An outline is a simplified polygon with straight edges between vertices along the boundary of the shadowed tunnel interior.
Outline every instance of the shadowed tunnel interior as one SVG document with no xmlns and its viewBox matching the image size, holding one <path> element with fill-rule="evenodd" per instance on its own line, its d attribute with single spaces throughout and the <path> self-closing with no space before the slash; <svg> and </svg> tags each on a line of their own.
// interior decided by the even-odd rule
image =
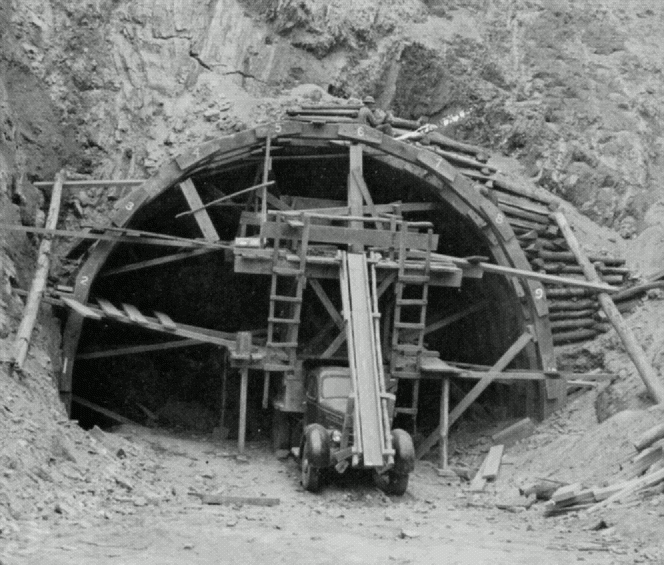
<svg viewBox="0 0 664 565">
<path fill-rule="evenodd" d="M 150 352 L 105 356 L 104 351 L 177 340 L 173 337 L 107 320 L 85 320 L 73 376 L 73 393 L 141 423 L 154 421 L 206 433 L 219 426 L 222 397 L 222 373 L 227 372 L 227 409 L 224 424 L 232 438 L 236 428 L 239 378 L 229 367 L 224 348 L 203 343 Z M 232 251 L 219 250 L 149 268 L 115 273 L 115 269 L 174 253 L 173 248 L 119 243 L 94 281 L 90 298 L 104 298 L 117 305 L 128 303 L 145 313 L 164 312 L 177 322 L 226 332 L 252 331 L 257 338 L 266 335 L 271 277 L 234 273 Z M 505 277 L 486 273 L 481 279 L 464 278 L 460 288 L 430 286 L 427 319 L 429 323 L 477 304 L 477 311 L 425 336 L 426 346 L 445 360 L 486 365 L 494 363 L 524 330 L 523 311 L 513 288 Z M 364 153 L 363 174 L 375 205 L 402 202 L 433 203 L 429 210 L 403 213 L 406 220 L 431 222 L 439 238 L 438 253 L 463 257 L 480 255 L 494 259 L 483 235 L 446 200 L 440 190 L 428 180 L 423 171 L 415 172 L 395 158 Z M 318 199 L 316 206 L 346 205 L 349 165 L 348 148 L 275 147 L 270 192 L 295 208 L 312 208 L 311 199 Z M 189 238 L 202 237 L 194 216 L 175 216 L 190 209 L 179 186 L 172 186 L 135 213 L 127 227 Z M 261 182 L 264 162 L 259 152 L 240 161 L 200 168 L 191 178 L 205 203 Z M 324 348 L 325 343 L 308 343 L 330 318 L 309 284 L 304 294 L 298 356 L 307 362 Z M 256 207 L 255 193 L 251 192 L 207 209 L 222 242 L 231 242 L 240 232 L 241 211 Z M 262 410 L 263 375 L 255 370 L 250 377 L 248 435 L 254 438 L 269 430 L 270 410 Z M 492 385 L 480 400 L 490 407 L 502 407 L 514 415 L 523 410 L 525 385 Z M 433 428 L 438 422 L 440 381 L 422 381 L 418 427 Z M 111 424 L 102 416 L 74 403 L 72 416 L 84 426 Z M 319 282 L 339 309 L 339 282 L 324 278 Z M 380 299 L 381 316 L 390 318 L 395 293 L 388 291 Z M 454 382 L 451 403 L 458 402 L 473 381 Z M 519 355 L 514 365 L 529 368 L 527 356 Z M 384 359 L 388 359 L 388 343 L 383 341 Z M 346 352 L 343 347 L 338 354 L 341 359 Z"/>
</svg>

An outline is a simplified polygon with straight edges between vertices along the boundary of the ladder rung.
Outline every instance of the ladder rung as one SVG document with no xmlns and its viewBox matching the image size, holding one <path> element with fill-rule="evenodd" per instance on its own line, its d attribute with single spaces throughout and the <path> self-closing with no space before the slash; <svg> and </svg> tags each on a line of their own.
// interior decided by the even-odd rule
<svg viewBox="0 0 664 565">
<path fill-rule="evenodd" d="M 300 269 L 296 269 L 284 267 L 274 267 L 272 272 L 276 275 L 283 276 L 298 276 L 303 274 L 303 271 Z"/>
<path fill-rule="evenodd" d="M 268 317 L 268 322 L 272 323 L 283 324 L 289 324 L 298 325 L 300 324 L 300 320 L 288 318 Z"/>
<path fill-rule="evenodd" d="M 425 324 L 421 323 L 394 322 L 394 327 L 397 329 L 408 329 L 412 330 L 425 329 Z"/>
<path fill-rule="evenodd" d="M 283 364 L 271 363 L 267 363 L 263 365 L 263 370 L 266 371 L 280 372 L 285 371 L 290 371 L 294 369 L 293 365 Z"/>
<path fill-rule="evenodd" d="M 287 224 L 291 227 L 296 228 L 300 228 L 304 226 L 304 223 L 300 220 L 287 220 Z"/>
<path fill-rule="evenodd" d="M 424 284 L 430 281 L 430 277 L 421 275 L 403 275 L 399 277 L 398 281 L 402 283 L 409 284 Z"/>
<path fill-rule="evenodd" d="M 289 348 L 295 348 L 299 345 L 298 344 L 297 342 L 269 342 L 265 345 L 268 347 Z"/>
<path fill-rule="evenodd" d="M 427 305 L 427 300 L 425 299 L 401 299 L 396 301 L 397 305 L 402 306 L 423 306 Z"/>
<path fill-rule="evenodd" d="M 402 408 L 397 407 L 396 409 L 395 407 L 395 412 L 403 414 L 406 414 L 414 416 L 418 413 L 416 408 L 408 408 L 400 407 Z"/>
<path fill-rule="evenodd" d="M 392 347 L 393 350 L 400 351 L 407 353 L 420 353 L 424 348 L 417 345 L 411 344 L 397 344 Z M 414 354 L 412 357 L 415 358 Z M 412 356 L 407 356 L 410 357 Z"/>
<path fill-rule="evenodd" d="M 296 303 L 300 303 L 302 302 L 302 298 L 295 296 L 274 295 L 270 295 L 270 300 L 274 301 L 285 302 Z"/>
<path fill-rule="evenodd" d="M 417 380 L 421 378 L 420 374 L 416 372 L 396 371 L 392 371 L 392 377 L 395 378 L 407 380 Z"/>
</svg>

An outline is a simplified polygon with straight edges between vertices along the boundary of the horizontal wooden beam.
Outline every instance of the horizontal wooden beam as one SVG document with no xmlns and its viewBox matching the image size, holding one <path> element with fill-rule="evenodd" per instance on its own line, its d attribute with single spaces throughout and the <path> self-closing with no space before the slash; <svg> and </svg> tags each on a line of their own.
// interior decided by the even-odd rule
<svg viewBox="0 0 664 565">
<path fill-rule="evenodd" d="M 153 267 L 166 264 L 173 262 L 185 260 L 200 256 L 206 254 L 219 251 L 228 251 L 220 248 L 204 248 L 180 253 L 172 254 L 166 256 L 134 263 L 105 271 L 99 274 L 100 277 L 112 276 L 119 274 Z"/>
<path fill-rule="evenodd" d="M 357 229 L 345 227 L 320 225 L 312 224 L 310 228 L 309 241 L 312 242 L 345 245 L 357 243 L 368 247 L 399 248 L 399 241 L 400 235 L 397 231 L 366 229 Z M 279 225 L 273 221 L 268 221 L 263 224 L 263 237 L 274 238 L 279 235 L 281 239 L 290 239 L 297 240 L 301 238 L 300 230 L 292 229 L 287 226 Z M 426 249 L 429 239 L 427 234 L 409 233 L 405 235 L 406 241 L 406 247 L 416 249 Z M 261 225 L 260 216 L 252 214 L 243 214 L 243 218 L 248 225 Z M 434 234 L 432 243 L 435 248 L 438 244 L 438 236 Z"/>
<path fill-rule="evenodd" d="M 112 349 L 78 354 L 76 360 L 96 359 L 117 356 L 130 355 L 163 350 L 203 345 L 201 341 L 194 339 L 186 339 L 182 340 L 153 344 Z"/>
<path fill-rule="evenodd" d="M 15 224 L 0 224 L 0 231 L 10 231 L 26 233 L 33 233 L 53 236 L 58 237 L 70 237 L 74 238 L 111 241 L 141 245 L 150 245 L 188 248 L 213 247 L 219 249 L 228 248 L 228 245 L 196 239 L 175 238 L 167 237 L 160 237 L 161 234 L 154 234 L 150 237 L 139 235 L 113 235 L 106 233 L 97 233 L 71 230 L 51 229 L 17 225 Z M 101 229 L 110 229 L 108 228 L 98 228 Z"/>
<path fill-rule="evenodd" d="M 63 183 L 63 188 L 89 188 L 113 186 L 133 187 L 144 183 L 148 179 L 123 179 L 121 180 L 68 180 Z M 38 188 L 51 188 L 54 184 L 55 181 L 38 181 L 33 183 L 34 186 Z"/>
</svg>

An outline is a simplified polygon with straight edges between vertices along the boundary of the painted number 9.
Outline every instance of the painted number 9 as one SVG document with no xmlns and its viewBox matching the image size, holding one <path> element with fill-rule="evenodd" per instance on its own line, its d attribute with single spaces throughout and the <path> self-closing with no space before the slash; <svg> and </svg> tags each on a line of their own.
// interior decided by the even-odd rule
<svg viewBox="0 0 664 565">
<path fill-rule="evenodd" d="M 534 291 L 534 295 L 536 299 L 542 299 L 544 296 L 544 292 L 542 288 L 538 288 Z"/>
</svg>

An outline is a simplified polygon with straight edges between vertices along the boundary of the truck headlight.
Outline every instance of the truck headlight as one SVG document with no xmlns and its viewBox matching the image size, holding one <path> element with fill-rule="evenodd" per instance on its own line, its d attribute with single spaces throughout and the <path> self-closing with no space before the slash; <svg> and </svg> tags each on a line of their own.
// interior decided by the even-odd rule
<svg viewBox="0 0 664 565">
<path fill-rule="evenodd" d="M 340 431 L 335 429 L 335 430 L 332 431 L 331 436 L 332 441 L 336 443 L 340 443 L 341 439 L 341 433 Z"/>
</svg>

